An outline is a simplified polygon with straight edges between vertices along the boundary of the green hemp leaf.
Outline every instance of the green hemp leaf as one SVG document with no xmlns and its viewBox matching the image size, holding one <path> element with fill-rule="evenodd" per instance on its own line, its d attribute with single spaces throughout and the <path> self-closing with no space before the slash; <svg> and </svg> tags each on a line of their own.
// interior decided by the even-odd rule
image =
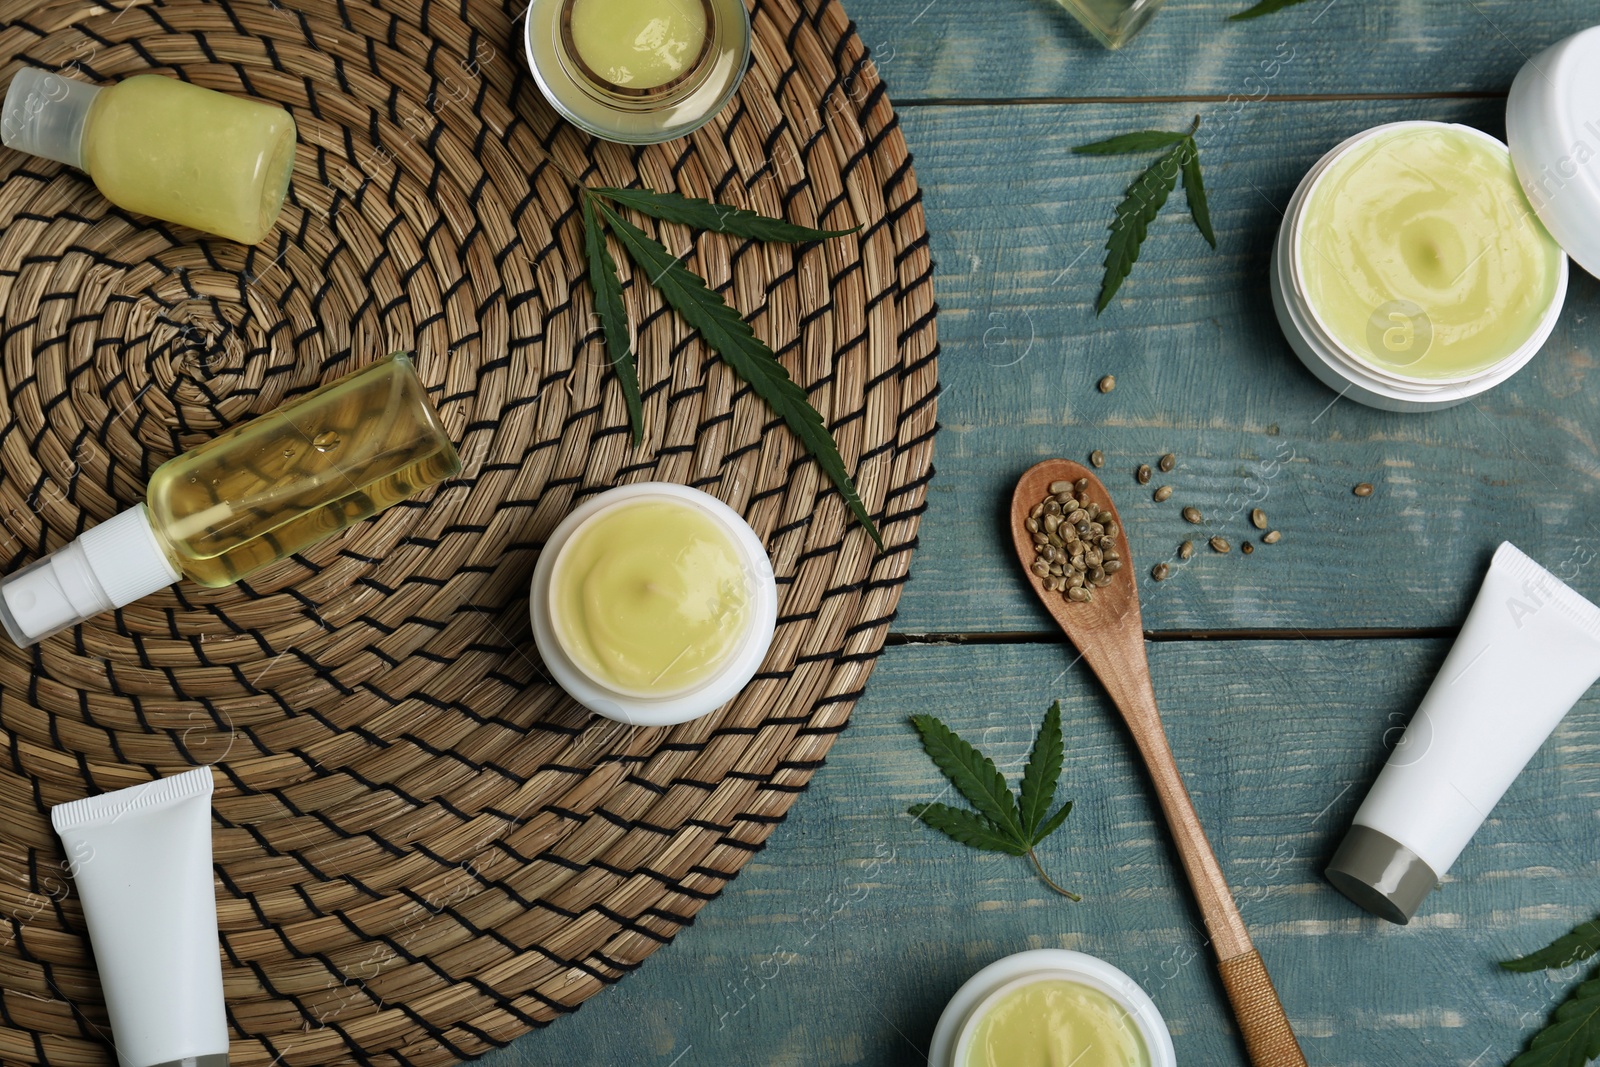
<svg viewBox="0 0 1600 1067">
<path fill-rule="evenodd" d="M 1530 972 L 1548 969 L 1559 969 L 1584 960 L 1600 952 L 1600 917 L 1582 924 L 1544 948 L 1519 958 L 1503 962 L 1499 965 L 1508 971 L 1519 972 Z"/>
<path fill-rule="evenodd" d="M 1600 1055 L 1600 968 L 1596 968 L 1587 979 L 1574 988 L 1543 1028 L 1533 1036 L 1526 1049 L 1509 1062 L 1508 1067 L 1581 1067 Z M 1507 970 L 1521 972 L 1563 968 L 1586 959 L 1600 952 L 1600 918 L 1582 924 L 1547 947 L 1523 957 L 1500 963 Z"/>
<path fill-rule="evenodd" d="M 1247 9 L 1228 16 L 1228 21 L 1239 21 L 1257 18 L 1306 1 L 1304 0 L 1260 0 L 1255 5 Z"/>
<path fill-rule="evenodd" d="M 1127 189 L 1123 201 L 1116 207 L 1106 245 L 1105 272 L 1096 307 L 1097 315 L 1105 310 L 1136 262 L 1150 226 L 1182 176 L 1192 222 L 1212 248 L 1216 248 L 1201 171 L 1198 146 L 1194 137 L 1200 121 L 1197 116 L 1189 132 L 1142 130 L 1075 147 L 1073 153 L 1087 155 L 1117 155 L 1166 149 Z"/>
<path fill-rule="evenodd" d="M 657 219 L 755 240 L 792 243 L 811 242 L 856 232 L 852 230 L 816 230 L 706 200 L 642 189 L 580 188 L 589 274 L 605 343 L 626 402 L 635 445 L 643 439 L 643 414 L 637 364 L 629 342 L 630 328 L 616 265 L 607 248 L 606 233 L 613 235 L 640 273 L 744 382 L 782 418 L 842 495 L 850 510 L 881 550 L 885 545 L 852 481 L 837 446 L 820 413 L 810 404 L 805 389 L 793 380 L 767 344 L 758 338 L 737 311 L 658 241 L 620 215 L 610 204 L 627 207 Z"/>
<path fill-rule="evenodd" d="M 980 850 L 1001 852 L 1030 859 L 1042 880 L 1053 890 L 1075 901 L 1082 899 L 1054 882 L 1047 874 L 1034 849 L 1062 825 L 1073 807 L 1069 800 L 1047 815 L 1054 801 L 1063 764 L 1064 750 L 1059 702 L 1051 705 L 1035 738 L 1020 785 L 1019 795 L 1014 796 L 996 765 L 933 715 L 915 715 L 910 720 L 921 738 L 923 748 L 942 773 L 976 811 L 935 803 L 910 807 L 908 814 L 960 843 Z"/>
<path fill-rule="evenodd" d="M 620 277 L 606 243 L 606 233 L 597 218 L 592 197 L 584 196 L 582 202 L 586 255 L 589 261 L 591 286 L 606 346 L 613 353 L 612 364 L 624 396 L 635 446 L 642 441 L 642 401 L 636 362 L 631 348 L 630 331 Z"/>
</svg>

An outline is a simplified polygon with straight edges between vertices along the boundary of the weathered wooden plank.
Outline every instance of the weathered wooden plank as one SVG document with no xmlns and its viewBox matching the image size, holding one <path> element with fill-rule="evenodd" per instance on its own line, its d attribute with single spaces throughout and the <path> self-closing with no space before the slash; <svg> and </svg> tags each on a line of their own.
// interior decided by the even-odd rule
<svg viewBox="0 0 1600 1067">
<path fill-rule="evenodd" d="M 482 1061 L 489 1067 L 553 1064 L 806 1067 L 919 1064 L 944 1000 L 976 969 L 1002 955 L 1030 947 L 1064 946 L 1104 956 L 1142 980 L 1170 1022 L 1181 1063 L 1220 1067 L 1244 1062 L 1226 1018 L 1223 997 L 1129 743 L 1091 679 L 1053 648 L 946 647 L 895 648 L 886 655 L 851 727 L 768 848 L 678 941 L 575 1015 Z M 1319 874 L 1384 755 L 1383 732 L 1408 717 L 1446 648 L 1441 640 L 1168 643 L 1151 646 L 1152 664 L 1174 748 L 1242 909 L 1313 1065 L 1505 1063 L 1565 985 L 1497 972 L 1494 961 L 1544 943 L 1599 909 L 1600 694 L 1588 695 L 1516 784 L 1411 927 L 1398 928 L 1363 914 L 1328 886 Z M 917 826 L 904 808 L 936 797 L 944 785 L 904 720 L 913 711 L 935 711 L 1017 774 L 1043 708 L 1060 697 L 1069 736 L 1063 795 L 1078 801 L 1064 831 L 1041 849 L 1054 877 L 1086 895 L 1076 906 L 1045 890 L 1022 859 L 977 854 Z"/>
<path fill-rule="evenodd" d="M 1587 558 L 1600 508 L 1600 393 L 1589 380 L 1597 365 L 1591 326 L 1600 312 L 1600 283 L 1575 267 L 1565 315 L 1542 355 L 1507 385 L 1455 410 L 1420 415 L 1385 413 L 1338 399 L 1298 363 L 1280 334 L 1270 303 L 1265 270 L 1283 206 L 1302 175 L 1327 148 L 1359 129 L 1405 117 L 1465 121 L 1497 131 L 1497 107 L 1484 101 L 1261 104 L 1257 132 L 1204 156 L 1219 250 L 1212 253 L 1188 220 L 1180 193 L 1155 223 L 1133 274 L 1105 315 L 1094 315 L 1105 227 L 1122 190 L 1145 160 L 1072 156 L 1069 146 L 1141 126 L 1179 128 L 1190 113 L 1180 105 L 924 108 L 902 116 L 923 188 L 938 268 L 943 422 L 928 515 L 896 629 L 907 631 L 1038 631 L 1049 627 L 1001 540 L 1002 508 L 1017 474 L 1041 457 L 1106 452 L 1105 477 L 1129 526 L 1150 628 L 1163 629 L 1433 627 L 1457 624 L 1494 545 L 1509 538 L 1549 566 Z M 1202 552 L 1160 587 L 1149 582 L 1148 568 L 1185 538 L 1221 532 L 1236 543 L 1252 533 L 1245 514 L 1259 503 L 1284 541 L 1247 557 Z M 1131 471 L 1169 450 L 1181 456 L 1178 471 L 1141 489 Z M 1213 523 L 1202 531 L 1179 519 L 1181 505 L 1196 504 Z M 1148 491 L 1166 481 L 1178 490 L 1169 504 L 1154 505 Z M 1600 595 L 1600 575 L 1585 572 L 1574 584 Z M 1350 495 L 1359 481 L 1378 487 L 1369 500 Z M 1109 396 L 1094 387 L 1109 372 L 1119 383 Z"/>
<path fill-rule="evenodd" d="M 897 104 L 947 98 L 1012 99 L 1046 97 L 1213 97 L 1252 101 L 1285 95 L 1504 92 L 1524 60 L 1559 39 L 1600 21 L 1593 4 L 1580 0 L 1481 0 L 1445 3 L 1423 0 L 1376 4 L 1350 0 L 1315 0 L 1250 23 L 1228 23 L 1225 16 L 1249 6 L 1249 0 L 1211 0 L 1201 3 L 1169 2 L 1140 36 L 1118 53 L 1107 52 L 1052 0 L 853 0 L 849 7 Z"/>
</svg>

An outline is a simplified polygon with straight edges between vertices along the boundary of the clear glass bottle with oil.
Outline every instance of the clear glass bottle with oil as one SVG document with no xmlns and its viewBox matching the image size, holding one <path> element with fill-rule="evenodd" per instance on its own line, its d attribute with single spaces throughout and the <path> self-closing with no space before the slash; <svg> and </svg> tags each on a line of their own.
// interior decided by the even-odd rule
<svg viewBox="0 0 1600 1067">
<path fill-rule="evenodd" d="M 151 477 L 145 502 L 97 525 L 66 546 L 0 581 L 0 621 L 13 641 L 24 647 L 103 612 L 150 594 L 185 577 L 203 586 L 223 587 L 460 472 L 460 461 L 407 355 L 395 354 L 237 427 L 159 467 Z"/>
</svg>

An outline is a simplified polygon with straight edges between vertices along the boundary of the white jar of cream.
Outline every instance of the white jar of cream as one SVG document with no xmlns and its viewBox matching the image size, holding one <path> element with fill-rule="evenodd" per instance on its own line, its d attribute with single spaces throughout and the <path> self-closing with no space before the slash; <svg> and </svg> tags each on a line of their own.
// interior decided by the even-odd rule
<svg viewBox="0 0 1600 1067">
<path fill-rule="evenodd" d="M 928 1059 L 929 1067 L 1001 1067 L 1010 1062 L 1071 1063 L 1081 1067 L 1177 1067 L 1172 1040 L 1158 1009 L 1136 981 L 1114 966 L 1098 958 L 1070 950 L 1042 949 L 1013 954 L 986 966 L 960 987 L 942 1014 L 934 1032 Z"/>
<path fill-rule="evenodd" d="M 1393 123 L 1365 131 L 1336 146 L 1310 170 L 1291 199 L 1275 244 L 1269 278 L 1277 317 L 1296 355 L 1330 388 L 1370 406 L 1405 412 L 1449 407 L 1500 384 L 1533 358 L 1555 327 L 1566 294 L 1569 255 L 1591 273 L 1600 272 L 1600 33 L 1600 26 L 1568 38 L 1526 63 L 1511 88 L 1507 108 L 1508 145 L 1468 126 L 1420 121 Z"/>
<path fill-rule="evenodd" d="M 1526 201 L 1505 145 L 1472 127 L 1417 120 L 1378 126 L 1340 143 L 1312 168 L 1292 198 L 1275 244 L 1271 275 L 1274 308 L 1293 350 L 1318 378 L 1341 394 L 1375 407 L 1405 412 L 1455 405 L 1506 380 L 1536 354 L 1557 323 L 1568 283 L 1567 259 Z"/>
<path fill-rule="evenodd" d="M 778 598 L 772 567 L 758 536 L 736 512 L 709 494 L 673 483 L 640 483 L 608 490 L 578 506 L 557 526 L 541 552 L 531 582 L 530 607 L 535 643 L 553 679 L 581 704 L 602 715 L 636 725 L 670 725 L 700 717 L 732 699 L 753 678 L 774 636 Z"/>
</svg>

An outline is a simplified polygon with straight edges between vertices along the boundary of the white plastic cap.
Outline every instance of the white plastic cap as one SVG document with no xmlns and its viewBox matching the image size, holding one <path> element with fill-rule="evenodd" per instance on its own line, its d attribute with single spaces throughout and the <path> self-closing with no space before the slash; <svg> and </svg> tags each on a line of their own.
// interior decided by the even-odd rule
<svg viewBox="0 0 1600 1067">
<path fill-rule="evenodd" d="M 89 109 L 102 88 L 36 68 L 22 68 L 13 78 L 8 88 L 0 121 L 0 140 L 7 147 L 84 169 L 81 147 Z"/>
<path fill-rule="evenodd" d="M 1594 27 L 1564 39 L 1528 61 L 1516 75 L 1508 97 L 1506 116 L 1507 139 L 1518 178 L 1531 205 L 1549 232 L 1571 257 L 1590 274 L 1600 277 L 1600 27 Z"/>
<path fill-rule="evenodd" d="M 85 532 L 73 542 L 0 581 L 0 622 L 16 645 L 24 648 L 103 612 L 123 606 L 178 581 L 181 575 L 168 559 L 150 521 L 147 506 L 140 504 Z"/>
</svg>

